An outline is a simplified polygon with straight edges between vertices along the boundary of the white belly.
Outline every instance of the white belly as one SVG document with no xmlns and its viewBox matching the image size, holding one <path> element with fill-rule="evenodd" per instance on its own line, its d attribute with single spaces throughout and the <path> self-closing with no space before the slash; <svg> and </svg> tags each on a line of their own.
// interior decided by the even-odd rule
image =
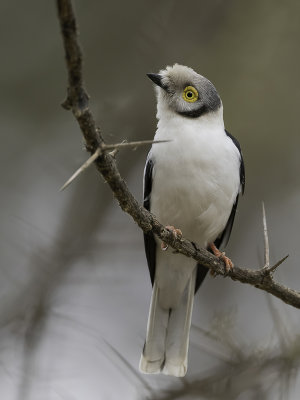
<svg viewBox="0 0 300 400">
<path fill-rule="evenodd" d="M 207 118 L 202 117 L 198 120 L 191 120 L 180 117 L 164 122 L 160 121 L 155 136 L 155 140 L 170 139 L 170 143 L 152 145 L 151 156 L 154 163 L 152 188 L 150 202 L 151 211 L 163 225 L 171 225 L 182 230 L 184 236 L 202 247 L 207 247 L 208 243 L 213 242 L 224 229 L 239 191 L 240 183 L 239 171 L 240 163 L 240 153 L 232 141 L 225 133 L 223 123 L 215 122 L 212 115 Z M 156 274 L 155 278 L 162 294 L 162 301 L 165 307 L 171 307 L 176 305 L 196 264 L 194 260 L 185 257 L 179 254 L 174 254 L 170 248 L 167 252 L 162 252 L 158 241 L 156 260 Z"/>
<path fill-rule="evenodd" d="M 153 145 L 152 156 L 154 161 L 153 182 L 150 204 L 151 210 L 163 225 L 172 225 L 182 230 L 184 236 L 204 247 L 210 242 L 214 241 L 223 230 L 227 222 L 239 189 L 240 182 L 239 173 L 240 156 L 238 150 L 222 129 L 216 132 L 206 131 L 200 133 L 188 130 L 185 133 L 173 136 L 172 143 Z"/>
</svg>

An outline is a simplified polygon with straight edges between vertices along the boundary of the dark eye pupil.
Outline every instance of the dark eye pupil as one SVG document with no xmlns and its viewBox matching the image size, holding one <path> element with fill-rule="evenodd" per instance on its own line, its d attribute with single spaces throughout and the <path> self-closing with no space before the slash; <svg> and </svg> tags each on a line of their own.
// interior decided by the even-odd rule
<svg viewBox="0 0 300 400">
<path fill-rule="evenodd" d="M 187 97 L 191 98 L 192 96 L 193 98 L 193 93 L 191 92 L 187 92 Z"/>
</svg>

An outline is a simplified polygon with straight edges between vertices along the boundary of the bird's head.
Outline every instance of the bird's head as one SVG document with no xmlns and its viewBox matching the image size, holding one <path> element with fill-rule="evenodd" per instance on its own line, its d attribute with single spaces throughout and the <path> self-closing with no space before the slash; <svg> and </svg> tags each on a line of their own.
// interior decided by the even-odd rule
<svg viewBox="0 0 300 400">
<path fill-rule="evenodd" d="M 222 105 L 221 100 L 215 87 L 209 80 L 197 73 L 191 68 L 177 64 L 173 66 L 169 66 L 162 70 L 157 74 L 150 73 L 146 75 L 157 85 L 158 103 L 158 114 L 168 111 L 174 112 L 185 117 L 193 118 L 197 118 L 210 112 L 219 110 Z"/>
</svg>

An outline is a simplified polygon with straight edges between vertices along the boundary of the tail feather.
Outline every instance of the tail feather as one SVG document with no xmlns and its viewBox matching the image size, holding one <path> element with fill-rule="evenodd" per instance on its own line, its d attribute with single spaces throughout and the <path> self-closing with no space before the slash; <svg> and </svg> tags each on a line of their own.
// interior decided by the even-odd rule
<svg viewBox="0 0 300 400">
<path fill-rule="evenodd" d="M 163 374 L 178 376 L 176 377 L 181 377 L 185 375 L 187 371 L 187 364 L 189 341 L 189 337 L 191 322 L 193 305 L 194 301 L 195 284 L 197 268 L 195 268 L 182 296 L 179 306 L 170 313 L 167 334 L 165 350 L 165 362 L 163 370 Z"/>
<path fill-rule="evenodd" d="M 163 309 L 159 303 L 159 290 L 155 281 L 154 283 L 148 320 L 146 340 L 141 358 L 139 367 L 141 372 L 153 374 L 155 373 L 159 373 L 163 367 L 165 356 L 165 343 L 169 314 L 169 310 Z"/>
<path fill-rule="evenodd" d="M 165 375 L 184 376 L 187 370 L 187 359 L 190 329 L 194 297 L 197 269 L 195 267 L 184 291 L 177 307 L 168 310 L 161 307 L 159 300 L 159 289 L 154 282 L 149 315 L 146 340 L 140 363 L 140 371 L 146 373 L 158 373 L 162 371 Z"/>
</svg>

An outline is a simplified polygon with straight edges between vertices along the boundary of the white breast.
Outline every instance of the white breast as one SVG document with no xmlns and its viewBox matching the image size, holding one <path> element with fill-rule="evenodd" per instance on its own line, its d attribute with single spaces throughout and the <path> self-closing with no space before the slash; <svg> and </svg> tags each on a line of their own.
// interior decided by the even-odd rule
<svg viewBox="0 0 300 400">
<path fill-rule="evenodd" d="M 240 187 L 239 169 L 240 163 L 240 153 L 232 141 L 226 134 L 224 129 L 222 108 L 218 112 L 206 114 L 200 118 L 191 119 L 175 115 L 166 114 L 165 118 L 159 120 L 155 140 L 171 139 L 170 143 L 153 145 L 150 156 L 154 160 L 153 183 L 151 195 L 151 210 L 158 218 L 160 222 L 166 225 L 172 225 L 182 230 L 184 236 L 204 247 L 210 242 L 214 241 L 224 229 Z"/>
</svg>

